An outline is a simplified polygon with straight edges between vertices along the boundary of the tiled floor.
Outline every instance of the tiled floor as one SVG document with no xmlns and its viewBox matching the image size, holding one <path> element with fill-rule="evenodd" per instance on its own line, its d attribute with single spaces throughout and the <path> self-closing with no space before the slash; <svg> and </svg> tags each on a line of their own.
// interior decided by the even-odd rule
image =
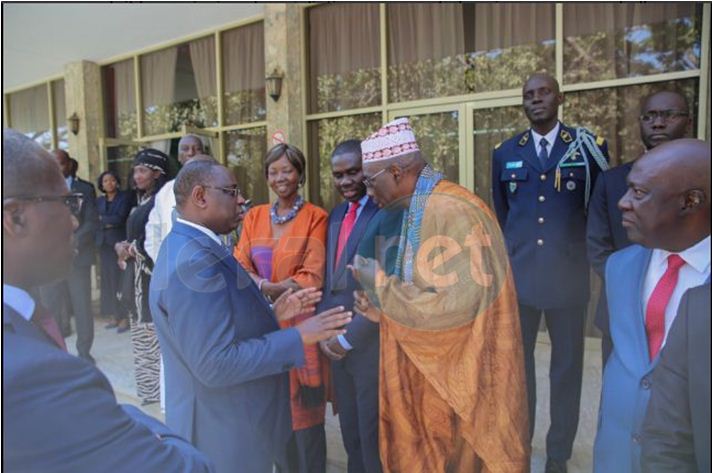
<svg viewBox="0 0 712 473">
<path fill-rule="evenodd" d="M 586 342 L 582 397 L 579 427 L 573 454 L 568 466 L 571 473 L 589 473 L 592 469 L 592 449 L 596 426 L 600 389 L 601 369 L 600 340 L 589 338 Z M 129 333 L 116 334 L 114 330 L 104 330 L 105 320 L 95 319 L 95 338 L 92 353 L 97 361 L 97 365 L 106 375 L 113 384 L 118 401 L 138 405 L 135 393 L 135 384 L 133 376 L 133 361 Z M 548 396 L 548 363 L 550 355 L 550 346 L 547 334 L 542 333 L 539 338 L 536 354 L 537 370 L 537 389 L 538 395 L 537 420 L 533 445 L 532 466 L 532 473 L 543 472 L 546 454 L 544 445 L 549 413 Z M 327 412 L 326 435 L 327 435 L 328 473 L 346 473 L 346 457 L 341 440 L 338 419 Z M 142 409 L 161 420 L 163 417 L 157 404 Z M 66 340 L 70 351 L 74 352 L 75 337 L 73 336 Z"/>
</svg>

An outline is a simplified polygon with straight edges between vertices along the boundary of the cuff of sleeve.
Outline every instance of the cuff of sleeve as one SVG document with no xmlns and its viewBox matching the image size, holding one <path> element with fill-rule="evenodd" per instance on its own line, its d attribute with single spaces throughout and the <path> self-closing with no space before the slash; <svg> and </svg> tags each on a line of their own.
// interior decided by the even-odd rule
<svg viewBox="0 0 712 473">
<path fill-rule="evenodd" d="M 339 335 L 338 334 L 337 339 L 343 348 L 347 351 L 349 351 L 353 349 L 353 348 L 343 335 Z"/>
</svg>

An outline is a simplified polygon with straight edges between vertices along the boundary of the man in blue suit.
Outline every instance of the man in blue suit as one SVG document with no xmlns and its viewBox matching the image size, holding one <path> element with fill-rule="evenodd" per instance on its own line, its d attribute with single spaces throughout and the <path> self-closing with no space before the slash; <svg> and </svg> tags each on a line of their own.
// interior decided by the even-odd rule
<svg viewBox="0 0 712 473">
<path fill-rule="evenodd" d="M 675 319 L 682 296 L 687 289 L 709 282 L 710 266 L 710 147 L 704 141 L 690 139 L 680 139 L 663 144 L 649 151 L 637 160 L 627 178 L 628 190 L 619 202 L 623 225 L 631 241 L 637 243 L 611 255 L 606 264 L 606 288 L 613 350 L 604 369 L 598 430 L 594 446 L 594 472 L 640 472 L 641 430 L 653 382 L 651 375 L 658 362 L 660 349 L 664 346 L 670 327 Z"/>
<path fill-rule="evenodd" d="M 614 252 L 624 248 L 631 244 L 622 225 L 618 202 L 627 190 L 626 178 L 633 165 L 633 160 L 602 173 L 597 180 L 591 197 L 587 222 L 587 241 L 588 257 L 592 267 L 600 277 L 604 277 L 605 263 L 608 257 Z M 666 142 L 685 137 L 689 132 L 692 122 L 686 98 L 679 92 L 662 90 L 649 95 L 642 100 L 639 121 L 640 136 L 646 151 Z M 601 290 L 595 317 L 596 326 L 602 331 L 602 355 L 604 366 L 611 350 L 610 335 L 608 327 L 608 315 L 606 309 L 605 290 Z"/>
<path fill-rule="evenodd" d="M 289 291 L 274 303 L 274 311 L 248 275 L 217 237 L 234 230 L 240 219 L 244 202 L 234 176 L 229 170 L 213 161 L 193 161 L 182 168 L 175 181 L 176 207 L 180 214 L 160 248 L 150 286 L 150 306 L 163 354 L 166 388 L 166 423 L 188 439 L 214 462 L 218 473 L 242 471 L 253 473 L 271 472 L 274 463 L 281 469 L 287 465 L 292 433 L 289 400 L 288 370 L 304 363 L 304 346 L 345 333 L 340 327 L 350 322 L 350 313 L 338 307 L 307 319 L 295 327 L 280 330 L 278 321 L 295 315 L 314 306 L 320 295 L 315 289 L 306 289 L 293 294 Z"/>
<path fill-rule="evenodd" d="M 348 473 L 372 473 L 381 472 L 378 442 L 378 384 L 379 326 L 358 313 L 346 328 L 348 333 L 321 342 L 321 350 L 332 360 L 331 367 L 343 442 L 348 456 Z M 326 309 L 341 306 L 351 309 L 354 304 L 353 292 L 360 288 L 347 266 L 351 263 L 363 236 L 378 208 L 366 193 L 363 177 L 360 140 L 348 140 L 339 144 L 332 153 L 331 162 L 332 175 L 336 189 L 345 200 L 332 211 L 329 217 L 328 228 L 324 296 L 319 308 Z"/>
<path fill-rule="evenodd" d="M 557 111 L 563 100 L 557 81 L 551 75 L 539 73 L 531 76 L 523 86 L 523 108 L 532 128 L 496 146 L 493 153 L 492 172 L 493 201 L 499 223 L 503 230 L 516 284 L 524 349 L 531 436 L 535 426 L 536 396 L 534 352 L 542 312 L 545 318 L 552 345 L 550 369 L 550 404 L 551 424 L 547 437 L 547 473 L 566 472 L 566 462 L 570 457 L 578 423 L 582 376 L 585 311 L 589 296 L 589 271 L 585 245 L 586 207 L 590 191 L 602 169 L 607 169 L 608 155 L 606 142 L 582 128 L 575 129 L 558 122 Z"/>
<path fill-rule="evenodd" d="M 67 354 L 59 327 L 53 317 L 30 296 L 31 287 L 63 279 L 70 269 L 72 257 L 72 235 L 76 223 L 69 211 L 79 212 L 81 201 L 77 195 L 70 194 L 57 164 L 45 150 L 25 136 L 12 130 L 3 130 L 3 214 L 3 393 L 3 470 L 14 472 L 47 472 L 68 473 L 111 472 L 122 473 L 155 472 L 207 473 L 213 470 L 205 457 L 186 441 L 175 435 L 162 424 L 134 407 L 117 405 L 110 383 L 100 371 L 86 361 Z"/>
</svg>

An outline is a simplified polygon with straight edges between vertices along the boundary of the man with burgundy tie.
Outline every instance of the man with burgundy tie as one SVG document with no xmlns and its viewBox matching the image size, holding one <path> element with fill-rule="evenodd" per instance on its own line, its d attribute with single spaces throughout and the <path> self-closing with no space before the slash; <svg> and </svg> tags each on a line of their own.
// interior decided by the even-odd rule
<svg viewBox="0 0 712 473">
<path fill-rule="evenodd" d="M 10 471 L 75 473 L 104 471 L 128 473 L 166 471 L 186 473 L 212 472 L 212 467 L 201 453 L 162 424 L 134 407 L 117 405 L 109 380 L 88 361 L 68 354 L 58 326 L 53 316 L 29 295 L 36 286 L 52 283 L 65 278 L 70 270 L 73 256 L 72 241 L 82 203 L 81 195 L 70 193 L 56 161 L 35 142 L 14 130 L 4 129 L 3 134 L 2 175 L 3 225 L 3 397 L 3 470 Z"/>
<path fill-rule="evenodd" d="M 323 353 L 332 360 L 332 372 L 343 442 L 348 456 L 348 473 L 381 472 L 381 467 L 378 446 L 378 388 L 379 326 L 360 315 L 355 314 L 347 329 L 347 333 L 320 343 Z M 319 307 L 319 311 L 342 305 L 350 311 L 354 304 L 353 292 L 359 287 L 347 265 L 351 263 L 372 217 L 377 213 L 378 208 L 366 193 L 362 169 L 360 140 L 349 140 L 338 144 L 331 156 L 331 169 L 336 189 L 345 200 L 332 211 L 329 217 L 327 241 L 327 259 L 322 301 Z"/>
<path fill-rule="evenodd" d="M 710 144 L 694 139 L 680 139 L 663 144 L 649 151 L 636 161 L 627 178 L 628 190 L 619 202 L 623 224 L 630 240 L 636 244 L 612 254 L 607 261 L 605 277 L 613 350 L 604 370 L 598 430 L 594 446 L 594 472 L 636 473 L 641 471 L 641 431 L 653 382 L 652 373 L 658 363 L 660 349 L 664 346 L 668 333 L 677 313 L 681 298 L 687 289 L 710 282 Z"/>
</svg>

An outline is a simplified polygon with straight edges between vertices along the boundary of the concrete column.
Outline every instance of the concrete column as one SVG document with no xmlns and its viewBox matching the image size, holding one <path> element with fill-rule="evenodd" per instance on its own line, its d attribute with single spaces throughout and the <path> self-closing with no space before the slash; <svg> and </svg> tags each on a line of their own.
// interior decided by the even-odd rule
<svg viewBox="0 0 712 473">
<path fill-rule="evenodd" d="M 300 4 L 280 3 L 270 3 L 265 5 L 264 29 L 265 33 L 265 78 L 276 68 L 284 75 L 280 99 L 276 102 L 267 95 L 267 126 L 268 148 L 272 146 L 272 135 L 279 130 L 283 132 L 288 143 L 295 145 L 306 153 L 306 144 L 304 140 L 304 114 L 302 98 L 304 85 L 302 78 L 303 45 Z"/>
<path fill-rule="evenodd" d="M 78 175 L 92 183 L 102 170 L 101 155 L 99 148 L 99 138 L 104 136 L 104 123 L 102 93 L 101 71 L 100 66 L 95 63 L 87 61 L 80 61 L 65 65 L 64 72 L 66 112 L 69 117 L 75 112 L 80 119 L 78 135 L 68 132 L 69 154 L 79 162 L 79 168 Z"/>
</svg>

